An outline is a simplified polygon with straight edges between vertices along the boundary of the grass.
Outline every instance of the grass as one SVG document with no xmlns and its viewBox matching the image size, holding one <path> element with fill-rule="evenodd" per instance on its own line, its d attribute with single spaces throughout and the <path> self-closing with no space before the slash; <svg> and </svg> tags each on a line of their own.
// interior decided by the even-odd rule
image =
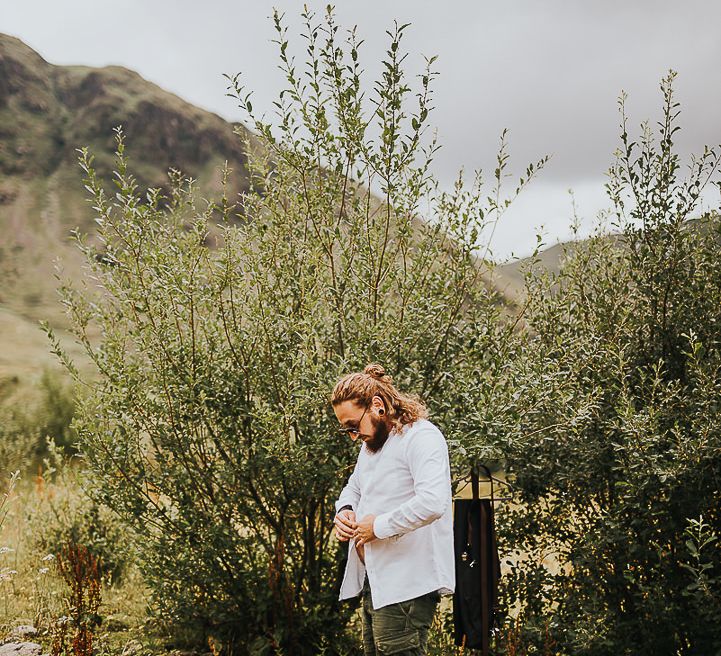
<svg viewBox="0 0 721 656">
<path fill-rule="evenodd" d="M 34 475 L 25 474 L 10 492 L 0 516 L 7 512 L 0 531 L 0 641 L 11 636 L 13 627 L 23 624 L 32 624 L 39 632 L 31 639 L 42 645 L 44 654 L 50 652 L 53 621 L 69 613 L 67 585 L 57 570 L 55 557 L 41 548 L 41 532 L 54 524 L 67 522 L 71 511 L 87 502 L 72 473 L 65 473 L 54 482 L 40 470 Z M 102 600 L 99 612 L 103 619 L 94 636 L 94 654 L 146 655 L 175 653 L 166 648 L 165 639 L 148 621 L 146 609 L 149 592 L 135 566 L 129 562 L 121 583 L 104 580 L 102 587 Z M 3 487 L 7 493 L 9 479 L 5 478 Z"/>
</svg>

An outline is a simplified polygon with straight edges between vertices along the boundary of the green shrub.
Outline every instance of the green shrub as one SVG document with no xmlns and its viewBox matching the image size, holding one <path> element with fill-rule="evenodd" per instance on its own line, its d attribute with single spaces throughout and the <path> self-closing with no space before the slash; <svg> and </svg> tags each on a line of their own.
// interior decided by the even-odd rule
<svg viewBox="0 0 721 656">
<path fill-rule="evenodd" d="M 37 420 L 44 447 L 45 436 L 49 436 L 58 447 L 69 455 L 77 453 L 74 443 L 77 437 L 71 424 L 75 409 L 75 390 L 67 375 L 59 373 L 46 367 L 43 371 L 38 385 L 41 397 L 40 404 L 37 413 Z M 43 456 L 47 454 L 46 450 L 41 448 L 38 451 L 37 456 Z"/>
<path fill-rule="evenodd" d="M 517 363 L 548 388 L 547 397 L 528 415 L 519 438 L 507 443 L 508 466 L 521 490 L 523 505 L 502 514 L 502 541 L 524 553 L 503 581 L 508 603 L 520 605 L 525 639 L 540 648 L 545 623 L 564 654 L 710 654 L 721 649 L 716 622 L 698 622 L 697 596 L 688 596 L 687 519 L 702 516 L 712 532 L 721 530 L 718 476 L 721 469 L 721 348 L 719 337 L 721 297 L 721 223 L 716 212 L 697 213 L 702 188 L 717 175 L 720 152 L 707 149 L 692 161 L 687 177 L 681 178 L 679 158 L 673 146 L 678 114 L 671 73 L 661 84 L 664 102 L 658 142 L 646 123 L 637 141 L 629 137 L 622 96 L 621 144 L 607 187 L 614 208 L 612 225 L 620 231 L 615 237 L 602 229 L 593 238 L 570 246 L 558 276 L 529 271 L 527 320 L 531 331 L 525 364 Z M 721 564 L 719 550 L 704 553 L 716 572 Z M 547 567 L 549 554 L 556 559 L 556 567 Z"/>
<path fill-rule="evenodd" d="M 73 387 L 65 374 L 45 367 L 38 380 L 22 386 L 17 377 L 0 382 L 0 470 L 34 470 L 48 454 L 46 437 L 50 437 L 54 443 L 71 454 L 75 452 L 73 444 L 76 437 L 71 425 L 75 404 Z"/>
<path fill-rule="evenodd" d="M 697 519 L 689 518 L 685 532 L 686 539 L 685 545 L 687 553 L 686 562 L 681 562 L 681 566 L 689 572 L 688 583 L 682 592 L 689 600 L 694 613 L 690 618 L 691 635 L 703 638 L 703 643 L 695 640 L 686 646 L 704 650 L 710 652 L 721 644 L 721 623 L 717 622 L 721 614 L 721 577 L 718 566 L 720 545 L 717 534 L 704 520 L 702 515 Z"/>
</svg>

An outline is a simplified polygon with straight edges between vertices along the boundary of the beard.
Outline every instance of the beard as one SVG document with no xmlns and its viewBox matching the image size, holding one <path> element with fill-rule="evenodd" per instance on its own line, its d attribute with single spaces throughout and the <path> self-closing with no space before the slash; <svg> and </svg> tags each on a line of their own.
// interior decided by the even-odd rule
<svg viewBox="0 0 721 656">
<path fill-rule="evenodd" d="M 390 432 L 386 422 L 382 419 L 376 419 L 371 416 L 371 422 L 373 426 L 373 436 L 363 442 L 371 453 L 375 453 L 380 450 L 388 438 Z"/>
</svg>

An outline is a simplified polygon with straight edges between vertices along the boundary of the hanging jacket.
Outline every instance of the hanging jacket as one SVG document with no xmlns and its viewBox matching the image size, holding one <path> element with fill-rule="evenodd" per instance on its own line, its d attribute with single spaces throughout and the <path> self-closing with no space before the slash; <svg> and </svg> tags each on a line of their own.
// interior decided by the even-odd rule
<svg viewBox="0 0 721 656">
<path fill-rule="evenodd" d="M 453 601 L 454 621 L 454 637 L 456 645 L 482 650 L 483 656 L 488 656 L 491 633 L 498 612 L 497 607 L 498 581 L 501 574 L 494 525 L 493 499 L 478 499 L 478 476 L 474 469 L 472 473 L 473 499 L 455 499 L 454 518 L 454 546 L 456 585 Z"/>
</svg>

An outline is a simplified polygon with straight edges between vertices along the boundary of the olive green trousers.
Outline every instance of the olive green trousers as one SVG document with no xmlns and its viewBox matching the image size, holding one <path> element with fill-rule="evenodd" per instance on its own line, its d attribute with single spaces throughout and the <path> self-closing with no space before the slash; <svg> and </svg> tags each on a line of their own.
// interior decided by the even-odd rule
<svg viewBox="0 0 721 656">
<path fill-rule="evenodd" d="M 364 651 L 364 656 L 385 656 L 391 654 L 397 656 L 421 656 L 425 654 L 428 632 L 441 596 L 437 591 L 412 599 L 396 603 L 374 610 L 372 606 L 369 583 L 366 577 L 361 595 L 362 602 L 362 627 Z"/>
</svg>

